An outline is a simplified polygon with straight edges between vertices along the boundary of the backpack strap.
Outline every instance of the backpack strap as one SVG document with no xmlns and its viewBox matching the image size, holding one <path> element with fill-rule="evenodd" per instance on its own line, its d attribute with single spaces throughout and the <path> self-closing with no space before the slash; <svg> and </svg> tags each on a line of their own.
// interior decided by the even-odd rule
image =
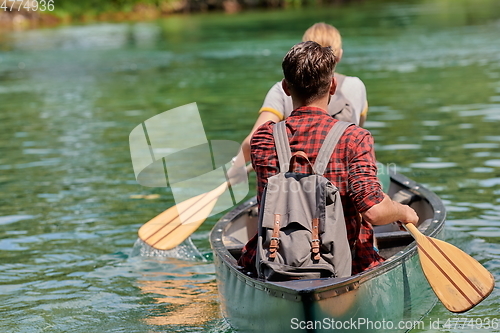
<svg viewBox="0 0 500 333">
<path fill-rule="evenodd" d="M 280 172 L 284 173 L 284 172 L 288 171 L 290 160 L 292 156 L 291 151 L 289 144 L 289 139 L 287 134 L 285 121 L 280 121 L 274 125 L 273 131 L 273 135 L 279 163 L 280 167 Z"/>
<path fill-rule="evenodd" d="M 313 218 L 312 221 L 312 232 L 311 238 L 312 236 L 311 245 L 311 251 L 313 256 L 313 260 L 320 260 L 321 256 L 320 255 L 320 246 L 319 225 L 319 219 L 317 218 Z"/>
<path fill-rule="evenodd" d="M 324 173 L 336 146 L 339 140 L 345 131 L 352 123 L 341 121 L 337 121 L 334 125 L 330 130 L 328 134 L 324 140 L 316 159 L 314 166 L 314 169 L 318 175 L 323 175 Z"/>
</svg>

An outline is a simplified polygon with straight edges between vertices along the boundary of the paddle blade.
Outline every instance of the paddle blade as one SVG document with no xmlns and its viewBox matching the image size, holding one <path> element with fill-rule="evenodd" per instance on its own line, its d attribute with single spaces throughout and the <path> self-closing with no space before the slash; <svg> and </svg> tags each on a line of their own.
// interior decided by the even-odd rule
<svg viewBox="0 0 500 333">
<path fill-rule="evenodd" d="M 472 257 L 456 247 L 443 241 L 422 235 L 417 238 L 418 249 L 421 265 L 425 275 L 436 295 L 447 309 L 452 312 L 459 313 L 467 311 L 472 308 L 486 298 L 493 290 L 495 281 L 491 273 Z"/>
<path fill-rule="evenodd" d="M 191 235 L 205 220 L 209 216 L 221 194 L 228 188 L 225 182 L 215 190 L 202 194 L 182 202 L 179 204 L 170 208 L 149 221 L 140 228 L 138 232 L 139 238 L 152 247 L 161 250 L 169 250 L 176 247 Z"/>
</svg>

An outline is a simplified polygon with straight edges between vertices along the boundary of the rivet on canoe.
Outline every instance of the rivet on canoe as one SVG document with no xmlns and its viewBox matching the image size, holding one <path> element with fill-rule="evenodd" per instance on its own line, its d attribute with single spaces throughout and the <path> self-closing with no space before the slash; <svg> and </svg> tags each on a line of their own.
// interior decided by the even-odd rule
<svg viewBox="0 0 500 333">
<path fill-rule="evenodd" d="M 432 221 L 434 222 L 432 223 L 438 223 L 440 221 L 436 219 Z"/>
<path fill-rule="evenodd" d="M 442 212 L 440 210 L 436 210 L 435 213 L 440 214 Z"/>
</svg>

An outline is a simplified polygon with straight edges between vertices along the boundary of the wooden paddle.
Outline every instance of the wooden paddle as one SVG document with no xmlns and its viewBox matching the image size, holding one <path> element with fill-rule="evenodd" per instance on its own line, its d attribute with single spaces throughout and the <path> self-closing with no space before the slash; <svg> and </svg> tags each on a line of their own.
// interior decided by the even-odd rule
<svg viewBox="0 0 500 333">
<path fill-rule="evenodd" d="M 459 313 L 464 312 L 469 310 L 486 298 L 493 290 L 495 282 L 492 274 L 473 258 L 458 248 L 448 243 L 422 234 L 414 224 L 402 224 L 406 229 L 415 239 L 417 243 L 420 260 L 423 271 L 429 283 L 437 296 L 446 308 L 452 312 Z"/>
<path fill-rule="evenodd" d="M 227 189 L 231 183 L 228 180 L 212 191 L 202 194 L 182 202 L 166 210 L 143 225 L 138 232 L 139 238 L 152 247 L 161 250 L 169 250 L 175 248 L 192 234 L 206 219 L 210 214 L 218 199 Z M 253 169 L 250 163 L 246 168 L 247 173 Z"/>
</svg>

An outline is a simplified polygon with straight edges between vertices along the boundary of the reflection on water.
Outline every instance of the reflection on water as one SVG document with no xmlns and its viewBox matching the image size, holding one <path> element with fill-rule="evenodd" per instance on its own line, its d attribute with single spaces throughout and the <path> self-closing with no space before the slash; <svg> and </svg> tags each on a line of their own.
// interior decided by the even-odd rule
<svg viewBox="0 0 500 333">
<path fill-rule="evenodd" d="M 470 253 L 500 280 L 500 137 L 498 129 L 500 110 L 500 2 L 495 0 L 421 1 L 404 4 L 381 1 L 356 2 L 351 6 L 230 15 L 200 15 L 176 17 L 144 23 L 94 24 L 0 34 L 0 307 L 2 332 L 232 332 L 219 315 L 208 235 L 217 217 L 208 219 L 181 247 L 169 252 L 157 252 L 136 241 L 138 227 L 174 204 L 170 189 L 146 188 L 136 183 L 129 153 L 128 133 L 141 122 L 174 107 L 197 102 L 208 140 L 230 140 L 239 142 L 248 134 L 267 89 L 281 78 L 281 58 L 313 22 L 324 21 L 338 25 L 344 37 L 344 57 L 338 68 L 341 73 L 358 76 L 366 83 L 370 108 L 366 126 L 375 137 L 377 159 L 433 189 L 443 200 L 448 210 L 447 239 Z M 497 288 L 484 303 L 460 317 L 475 318 L 494 316 L 498 311 L 500 294 Z M 428 315 L 443 322 L 452 317 L 440 304 Z"/>
<path fill-rule="evenodd" d="M 167 251 L 160 251 L 152 248 L 140 240 L 137 240 L 129 260 L 138 262 L 142 267 L 142 277 L 137 279 L 136 284 L 140 289 L 142 293 L 151 297 L 155 304 L 155 310 L 148 314 L 144 321 L 148 325 L 158 327 L 168 331 L 170 327 L 180 326 L 185 327 L 192 327 L 195 322 L 197 327 L 208 325 L 220 328 L 227 324 L 220 318 L 216 292 L 216 284 L 213 278 L 213 266 L 209 264 L 207 260 L 198 250 L 189 238 L 175 249 Z M 153 268 L 158 265 L 159 270 Z"/>
<path fill-rule="evenodd" d="M 175 274 L 169 273 L 167 277 L 163 274 L 157 275 L 153 278 L 161 278 L 161 281 L 149 281 L 137 280 L 138 284 L 142 291 L 147 294 L 154 294 L 154 301 L 169 308 L 166 312 L 145 318 L 147 324 L 156 326 L 173 325 L 191 325 L 195 323 L 203 325 L 215 318 L 219 317 L 218 310 L 218 305 L 215 301 L 216 297 L 216 284 L 212 281 L 204 282 L 193 280 L 184 280 L 184 278 L 191 276 L 186 274 Z M 144 276 L 147 278 L 154 276 Z"/>
</svg>

